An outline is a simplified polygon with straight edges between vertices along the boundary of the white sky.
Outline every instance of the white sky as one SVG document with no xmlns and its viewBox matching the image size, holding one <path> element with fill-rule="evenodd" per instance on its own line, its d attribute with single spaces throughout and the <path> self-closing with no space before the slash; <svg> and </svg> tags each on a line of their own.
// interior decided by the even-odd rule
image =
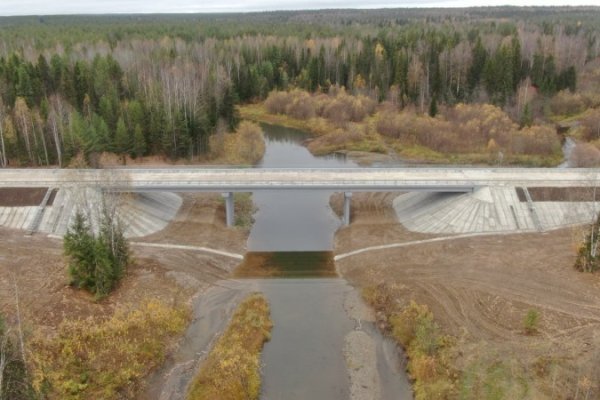
<svg viewBox="0 0 600 400">
<path fill-rule="evenodd" d="M 593 5 L 600 6 L 600 0 L 459 0 L 305 0 L 171 0 L 167 1 L 161 0 L 0 0 L 0 15 L 30 15 L 75 14 L 123 13 L 199 13 L 222 12 L 246 12 L 251 11 L 309 9 L 342 8 L 444 7 L 494 6 L 499 5 L 536 5 L 540 6 L 581 5 Z"/>
</svg>

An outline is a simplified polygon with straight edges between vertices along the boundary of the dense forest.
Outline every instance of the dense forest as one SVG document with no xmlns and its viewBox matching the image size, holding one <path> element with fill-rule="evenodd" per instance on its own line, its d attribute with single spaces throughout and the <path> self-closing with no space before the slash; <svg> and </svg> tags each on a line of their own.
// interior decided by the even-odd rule
<svg viewBox="0 0 600 400">
<path fill-rule="evenodd" d="M 301 89 L 314 93 L 327 93 L 343 86 L 348 93 L 365 97 L 376 103 L 389 102 L 435 116 L 438 106 L 466 103 L 490 103 L 506 111 L 516 123 L 527 124 L 545 106 L 529 104 L 527 91 L 534 90 L 544 99 L 565 98 L 568 109 L 574 95 L 587 91 L 582 101 L 587 109 L 600 106 L 597 90 L 600 78 L 594 79 L 600 56 L 600 8 L 503 8 L 449 9 L 346 10 L 277 12 L 251 14 L 0 17 L 0 166 L 39 165 L 67 166 L 77 157 L 93 165 L 95 155 L 108 151 L 133 157 L 156 155 L 172 158 L 202 159 L 210 152 L 210 136 L 234 130 L 239 122 L 236 104 L 265 100 L 273 90 Z"/>
</svg>

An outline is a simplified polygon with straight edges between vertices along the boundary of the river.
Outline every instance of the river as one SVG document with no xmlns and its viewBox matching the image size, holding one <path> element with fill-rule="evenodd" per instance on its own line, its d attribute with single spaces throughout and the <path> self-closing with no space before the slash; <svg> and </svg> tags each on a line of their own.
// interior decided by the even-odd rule
<svg viewBox="0 0 600 400">
<path fill-rule="evenodd" d="M 271 339 L 265 346 L 263 352 L 263 383 L 261 400 L 283 399 L 294 400 L 306 399 L 341 400 L 350 398 L 350 383 L 343 349 L 347 335 L 357 329 L 364 329 L 377 349 L 376 372 L 379 383 L 379 399 L 408 399 L 412 397 L 408 380 L 400 364 L 398 351 L 391 341 L 383 338 L 370 322 L 357 320 L 347 312 L 348 296 L 358 297 L 355 290 L 345 280 L 338 277 L 323 278 L 332 263 L 320 261 L 322 271 L 315 267 L 315 252 L 321 252 L 323 260 L 331 261 L 334 234 L 342 223 L 329 206 L 330 191 L 266 191 L 253 193 L 253 200 L 258 209 L 254 216 L 255 220 L 248 239 L 249 253 L 258 252 L 263 255 L 272 252 L 270 260 L 280 260 L 281 273 L 275 276 L 289 276 L 284 278 L 253 280 L 270 301 L 274 326 Z M 263 125 L 267 150 L 259 167 L 266 168 L 323 168 L 350 168 L 358 165 L 341 157 L 315 157 L 301 144 L 308 136 L 300 131 L 279 126 Z"/>
<path fill-rule="evenodd" d="M 362 363 L 361 367 L 368 379 L 361 381 L 363 396 L 356 396 L 353 400 L 365 399 L 398 400 L 412 399 L 412 392 L 405 371 L 401 352 L 392 340 L 383 337 L 365 315 L 359 293 L 336 273 L 333 258 L 333 237 L 341 222 L 328 205 L 331 193 L 321 191 L 265 191 L 252 194 L 257 208 L 248 241 L 248 252 L 239 273 L 249 264 L 247 278 L 221 281 L 194 299 L 192 322 L 186 331 L 178 349 L 161 369 L 150 377 L 148 387 L 140 398 L 146 400 L 184 400 L 188 386 L 203 358 L 218 334 L 223 331 L 236 305 L 251 291 L 263 292 L 270 303 L 273 328 L 270 341 L 265 344 L 262 356 L 262 385 L 261 400 L 346 400 L 351 398 L 352 385 L 346 360 L 348 354 Z M 341 157 L 313 157 L 302 144 L 308 137 L 304 132 L 277 126 L 263 125 L 267 150 L 258 168 L 313 167 L 348 168 L 358 165 Z M 360 358 L 365 352 L 361 346 L 349 345 L 359 333 L 362 346 L 370 348 L 371 359 Z"/>
</svg>

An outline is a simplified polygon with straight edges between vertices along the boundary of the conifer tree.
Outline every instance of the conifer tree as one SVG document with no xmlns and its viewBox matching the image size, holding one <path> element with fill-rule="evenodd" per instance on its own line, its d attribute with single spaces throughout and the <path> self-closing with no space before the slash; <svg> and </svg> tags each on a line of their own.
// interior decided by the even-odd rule
<svg viewBox="0 0 600 400">
<path fill-rule="evenodd" d="M 64 237 L 64 249 L 65 255 L 69 257 L 69 274 L 71 278 L 71 284 L 79 288 L 89 288 L 93 286 L 94 276 L 95 250 L 95 241 L 89 224 L 83 213 L 77 211 L 73 222 Z"/>
<path fill-rule="evenodd" d="M 145 154 L 146 150 L 146 143 L 145 138 L 140 125 L 137 123 L 134 132 L 134 136 L 133 153 L 135 157 L 141 157 Z"/>
<path fill-rule="evenodd" d="M 129 248 L 121 225 L 115 213 L 110 211 L 104 203 L 99 223 L 100 227 L 98 234 L 94 234 L 90 224 L 84 214 L 77 212 L 73 223 L 69 228 L 64 238 L 64 251 L 69 260 L 69 275 L 73 286 L 88 290 L 100 298 L 109 294 L 124 275 L 130 261 Z"/>
<path fill-rule="evenodd" d="M 115 152 L 122 155 L 123 159 L 123 163 L 125 163 L 125 155 L 131 151 L 131 143 L 129 135 L 123 118 L 118 118 L 114 142 Z"/>
<path fill-rule="evenodd" d="M 437 100 L 437 96 L 434 95 L 431 100 L 430 106 L 429 109 L 429 116 L 434 117 L 437 115 L 438 111 Z"/>
</svg>

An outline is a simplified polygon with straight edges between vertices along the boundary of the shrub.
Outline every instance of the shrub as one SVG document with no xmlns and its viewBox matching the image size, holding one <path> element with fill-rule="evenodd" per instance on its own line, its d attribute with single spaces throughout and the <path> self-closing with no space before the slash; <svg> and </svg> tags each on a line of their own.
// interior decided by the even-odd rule
<svg viewBox="0 0 600 400">
<path fill-rule="evenodd" d="M 389 319 L 393 329 L 392 334 L 402 345 L 406 347 L 410 346 L 416 336 L 417 329 L 421 320 L 431 318 L 431 313 L 426 305 L 419 305 L 415 302 L 411 300 L 410 304 L 399 313 L 394 315 Z"/>
<path fill-rule="evenodd" d="M 547 126 L 538 126 L 526 127 L 514 133 L 512 140 L 512 152 L 516 154 L 545 155 L 551 155 L 560 152 L 561 147 L 559 138 L 554 127 L 545 125 Z"/>
<path fill-rule="evenodd" d="M 263 157 L 265 149 L 265 145 L 263 136 L 263 132 L 260 126 L 254 123 L 247 121 L 243 121 L 239 126 L 234 135 L 228 135 L 225 146 L 227 158 L 235 162 L 240 162 L 246 164 L 255 164 Z"/>
<path fill-rule="evenodd" d="M 583 130 L 583 138 L 586 140 L 591 141 L 600 139 L 600 108 L 596 108 L 588 112 L 586 116 L 582 118 L 581 123 Z"/>
<path fill-rule="evenodd" d="M 366 96 L 353 96 L 346 93 L 345 89 L 333 85 L 329 90 L 329 94 L 318 94 L 312 95 L 305 91 L 296 89 L 289 92 L 271 92 L 265 102 L 265 105 L 268 112 L 274 114 L 285 114 L 291 117 L 302 120 L 308 120 L 320 116 L 339 127 L 343 127 L 349 122 L 360 122 L 367 116 L 372 114 L 377 106 L 377 102 Z"/>
<path fill-rule="evenodd" d="M 50 338 L 40 334 L 31 341 L 34 385 L 37 389 L 45 392 L 45 399 L 110 399 L 133 398 L 142 377 L 163 362 L 167 345 L 171 337 L 183 331 L 188 319 L 188 309 L 170 307 L 153 299 L 138 309 L 129 312 L 117 311 L 111 318 L 104 320 L 89 318 L 85 320 L 65 321 L 60 325 L 57 336 Z"/>
<path fill-rule="evenodd" d="M 287 106 L 291 100 L 291 96 L 286 92 L 272 91 L 268 96 L 265 102 L 265 106 L 268 112 L 272 114 L 285 114 Z"/>
<path fill-rule="evenodd" d="M 235 132 L 232 133 L 220 132 L 210 137 L 210 145 L 212 156 L 219 159 L 228 164 L 242 164 L 249 165 L 257 163 L 264 156 L 265 146 L 263 132 L 260 126 L 254 123 L 247 121 L 242 121 Z"/>
<path fill-rule="evenodd" d="M 323 111 L 322 116 L 332 122 L 337 126 L 342 126 L 352 120 L 353 114 L 352 105 L 350 101 L 347 101 L 347 96 L 344 96 L 344 98 L 339 98 L 329 102 L 325 107 Z"/>
<path fill-rule="evenodd" d="M 412 300 L 409 305 L 390 317 L 392 336 L 406 349 L 409 360 L 408 368 L 411 376 L 415 381 L 415 400 L 454 399 L 456 394 L 451 369 L 449 365 L 447 353 L 449 349 L 450 338 L 441 334 L 439 327 L 433 319 L 433 315 L 426 305 L 420 305 Z"/>
<path fill-rule="evenodd" d="M 291 100 L 286 106 L 285 113 L 290 116 L 297 119 L 306 120 L 316 117 L 316 105 L 314 100 L 309 93 L 299 90 L 295 90 L 290 92 Z"/>
<path fill-rule="evenodd" d="M 234 193 L 235 219 L 235 225 L 242 228 L 250 228 L 254 220 L 253 215 L 257 210 L 257 209 L 253 202 L 251 193 Z"/>
<path fill-rule="evenodd" d="M 377 132 L 383 135 L 394 138 L 399 138 L 402 133 L 402 127 L 399 116 L 402 114 L 397 114 L 393 111 L 386 111 L 379 114 L 376 123 L 376 128 Z"/>
<path fill-rule="evenodd" d="M 406 146 L 422 146 L 440 153 L 486 153 L 502 151 L 506 153 L 543 155 L 547 156 L 556 154 L 560 152 L 560 141 L 552 126 L 541 126 L 529 127 L 519 130 L 506 113 L 499 108 L 490 104 L 479 105 L 475 104 L 471 105 L 459 104 L 453 108 L 446 108 L 443 113 L 433 118 L 428 115 L 418 115 L 412 111 L 403 111 L 399 113 L 388 111 L 380 113 L 376 123 L 377 132 L 383 135 L 398 139 Z"/>
<path fill-rule="evenodd" d="M 574 168 L 595 167 L 600 166 L 600 151 L 597 147 L 592 144 L 588 143 L 578 143 L 574 148 L 569 158 L 569 166 Z"/>
<path fill-rule="evenodd" d="M 444 113 L 445 119 L 453 125 L 455 131 L 460 132 L 459 137 L 470 151 L 480 149 L 487 145 L 489 139 L 493 138 L 500 147 L 505 149 L 510 147 L 510 143 L 511 135 L 516 131 L 517 127 L 506 113 L 501 108 L 488 104 L 459 104 L 452 108 L 447 108 Z"/>
<path fill-rule="evenodd" d="M 537 333 L 538 329 L 539 321 L 540 316 L 538 311 L 533 309 L 529 309 L 523 320 L 523 325 L 524 331 L 527 335 L 531 335 Z"/>
<path fill-rule="evenodd" d="M 550 109 L 554 115 L 567 116 L 578 114 L 585 110 L 586 106 L 583 96 L 577 93 L 575 94 L 567 90 L 563 90 L 558 93 L 551 99 L 550 104 Z"/>
</svg>

